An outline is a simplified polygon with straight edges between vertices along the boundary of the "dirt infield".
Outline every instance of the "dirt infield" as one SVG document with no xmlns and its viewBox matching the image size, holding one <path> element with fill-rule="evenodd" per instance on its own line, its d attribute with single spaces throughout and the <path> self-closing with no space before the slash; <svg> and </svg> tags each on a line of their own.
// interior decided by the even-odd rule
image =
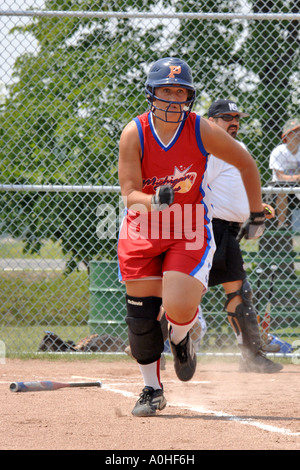
<svg viewBox="0 0 300 470">
<path fill-rule="evenodd" d="M 5 364 L 0 364 L 0 397 L 1 403 L 0 450 L 9 450 L 144 450 L 300 450 L 299 384 L 300 380 L 300 365 L 289 364 L 277 375 L 246 374 L 238 372 L 238 362 L 203 361 L 199 357 L 197 371 L 192 381 L 187 383 L 179 382 L 174 372 L 172 360 L 168 358 L 166 370 L 161 373 L 168 406 L 154 418 L 136 418 L 130 414 L 143 385 L 137 365 L 131 359 L 121 359 L 114 362 L 103 361 L 99 359 L 62 361 L 7 359 Z M 31 380 L 81 381 L 86 380 L 102 380 L 102 388 L 81 388 L 65 389 L 49 392 L 13 393 L 8 389 L 11 382 Z"/>
</svg>

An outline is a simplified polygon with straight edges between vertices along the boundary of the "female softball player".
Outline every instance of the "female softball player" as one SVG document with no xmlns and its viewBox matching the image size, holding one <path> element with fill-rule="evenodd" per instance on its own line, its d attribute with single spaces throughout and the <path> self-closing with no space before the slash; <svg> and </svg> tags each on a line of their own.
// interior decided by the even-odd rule
<svg viewBox="0 0 300 470">
<path fill-rule="evenodd" d="M 157 61 L 152 65 L 146 81 L 146 94 L 151 110 L 132 120 L 124 129 L 121 135 L 119 150 L 119 180 L 126 211 L 120 231 L 118 245 L 118 255 L 120 279 L 126 286 L 126 295 L 128 335 L 132 353 L 139 365 L 144 382 L 144 388 L 132 412 L 136 416 L 151 416 L 166 406 L 160 375 L 160 359 L 164 344 L 159 319 L 162 304 L 169 323 L 169 336 L 176 374 L 181 381 L 188 381 L 194 376 L 197 360 L 189 332 L 197 318 L 197 308 L 206 289 L 215 247 L 211 219 L 210 189 L 206 181 L 206 168 L 209 154 L 211 153 L 237 167 L 240 171 L 246 188 L 251 214 L 243 228 L 246 238 L 256 238 L 263 233 L 264 219 L 259 174 L 254 159 L 233 138 L 214 123 L 202 118 L 191 111 L 196 96 L 190 67 L 182 60 L 171 56 Z"/>
</svg>

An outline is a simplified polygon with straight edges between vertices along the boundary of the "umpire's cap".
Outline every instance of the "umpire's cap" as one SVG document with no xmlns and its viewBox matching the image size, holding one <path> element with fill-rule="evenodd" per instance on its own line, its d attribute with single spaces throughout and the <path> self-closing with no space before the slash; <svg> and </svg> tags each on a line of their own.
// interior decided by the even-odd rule
<svg viewBox="0 0 300 470">
<path fill-rule="evenodd" d="M 212 103 L 208 111 L 208 117 L 214 117 L 221 114 L 229 114 L 233 113 L 238 114 L 242 117 L 248 117 L 249 115 L 248 113 L 242 112 L 238 110 L 238 106 L 237 105 L 234 101 L 227 99 L 218 99 Z"/>
</svg>

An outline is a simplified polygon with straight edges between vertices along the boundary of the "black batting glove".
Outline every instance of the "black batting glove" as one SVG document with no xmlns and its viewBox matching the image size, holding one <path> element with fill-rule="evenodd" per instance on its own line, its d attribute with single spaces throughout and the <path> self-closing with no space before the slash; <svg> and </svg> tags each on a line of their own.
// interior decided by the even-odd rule
<svg viewBox="0 0 300 470">
<path fill-rule="evenodd" d="M 260 237 L 263 233 L 265 229 L 265 223 L 264 225 L 265 217 L 264 211 L 260 212 L 252 212 L 251 211 L 250 216 L 246 222 L 242 225 L 238 234 L 236 238 L 238 242 L 239 241 L 244 237 L 246 239 L 256 239 Z"/>
<path fill-rule="evenodd" d="M 167 206 L 168 206 L 173 203 L 174 199 L 174 192 L 173 188 L 169 185 L 165 185 L 157 188 L 156 192 L 152 197 L 152 201 L 151 203 L 155 211 L 156 210 L 162 210 Z"/>
</svg>

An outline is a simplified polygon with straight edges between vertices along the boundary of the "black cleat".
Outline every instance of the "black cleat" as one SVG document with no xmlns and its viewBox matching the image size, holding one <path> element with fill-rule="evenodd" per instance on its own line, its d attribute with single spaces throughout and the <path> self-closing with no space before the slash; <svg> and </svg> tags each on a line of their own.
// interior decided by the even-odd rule
<svg viewBox="0 0 300 470">
<path fill-rule="evenodd" d="M 262 352 L 258 352 L 258 353 L 254 355 L 241 356 L 239 370 L 241 372 L 250 372 L 268 374 L 276 373 L 280 372 L 283 368 L 281 364 L 273 362 L 265 356 Z"/>
<path fill-rule="evenodd" d="M 196 370 L 197 361 L 197 357 L 193 345 L 188 332 L 186 337 L 177 345 L 173 344 L 170 337 L 170 331 L 169 333 L 169 340 L 174 359 L 174 367 L 178 378 L 182 381 L 187 381 L 191 380 Z"/>
<path fill-rule="evenodd" d="M 157 410 L 163 410 L 166 406 L 167 402 L 163 394 L 163 389 L 159 389 L 155 390 L 151 387 L 145 386 L 141 394 L 132 411 L 132 415 L 136 416 L 141 417 L 155 416 Z"/>
</svg>

